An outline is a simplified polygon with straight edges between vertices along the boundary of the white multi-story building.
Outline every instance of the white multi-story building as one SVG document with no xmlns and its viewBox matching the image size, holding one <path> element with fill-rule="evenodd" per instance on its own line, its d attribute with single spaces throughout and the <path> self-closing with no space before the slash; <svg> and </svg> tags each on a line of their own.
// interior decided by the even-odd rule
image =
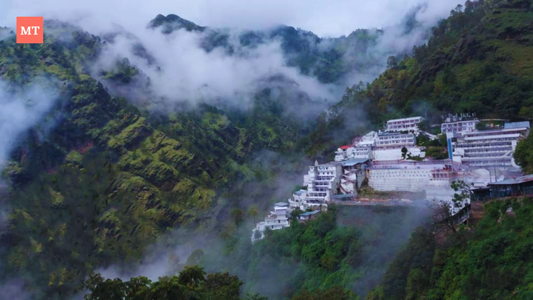
<svg viewBox="0 0 533 300">
<path fill-rule="evenodd" d="M 387 121 L 386 131 L 393 132 L 411 131 L 418 132 L 419 130 L 418 124 L 423 120 L 423 118 L 419 116 L 415 117 L 400 119 L 395 119 Z"/>
<path fill-rule="evenodd" d="M 370 159 L 372 151 L 372 146 L 375 142 L 361 142 L 353 146 L 340 146 L 335 153 L 335 161 L 342 161 L 352 159 Z"/>
<path fill-rule="evenodd" d="M 274 211 L 271 211 L 269 215 L 266 217 L 264 222 L 260 222 L 256 224 L 256 226 L 252 232 L 252 242 L 254 242 L 264 238 L 264 233 L 266 229 L 273 230 L 278 230 L 286 227 L 290 227 L 289 216 L 290 211 L 289 204 L 284 202 L 279 202 L 274 205 Z"/>
<path fill-rule="evenodd" d="M 352 159 L 370 159 L 372 155 L 372 150 L 378 137 L 378 132 L 372 131 L 361 137 L 358 137 L 353 140 L 352 145 L 348 145 L 342 146 L 335 151 L 335 161 L 342 161 Z"/>
<path fill-rule="evenodd" d="M 331 201 L 331 197 L 337 190 L 340 184 L 341 166 L 340 164 L 323 164 L 319 165 L 317 161 L 314 166 L 309 167 L 308 174 L 304 175 L 304 185 L 307 185 L 306 201 L 308 208 L 315 209 L 326 209 L 328 201 Z"/>
<path fill-rule="evenodd" d="M 425 191 L 431 181 L 449 177 L 442 175 L 451 172 L 450 166 L 453 162 L 446 160 L 446 161 L 434 163 L 418 162 L 400 162 L 395 164 L 391 162 L 379 163 L 374 163 L 373 167 L 368 172 L 369 186 L 378 191 L 397 191 L 420 192 Z"/>
<path fill-rule="evenodd" d="M 292 198 L 288 200 L 289 205 L 290 209 L 294 210 L 298 209 L 304 212 L 307 208 L 307 204 L 306 200 L 307 196 L 307 191 L 302 189 L 293 193 Z"/>
<path fill-rule="evenodd" d="M 451 122 L 442 123 L 441 126 L 441 132 L 446 134 L 447 133 L 456 133 L 463 134 L 461 133 L 471 132 L 476 130 L 476 124 L 480 121 L 476 119 L 472 119 L 474 120 L 463 120 Z"/>
<path fill-rule="evenodd" d="M 412 133 L 401 133 L 387 132 L 383 132 L 378 134 L 377 139 L 375 143 L 375 149 L 400 149 L 404 147 L 408 148 L 409 147 L 415 147 L 416 143 L 416 136 Z"/>
<path fill-rule="evenodd" d="M 272 212 L 253 229 L 252 242 L 263 238 L 265 229 L 276 230 L 290 226 L 289 219 L 290 212 L 296 209 L 307 212 L 300 215 L 299 220 L 309 220 L 321 211 L 326 210 L 329 202 L 334 198 L 343 201 L 347 198 L 355 198 L 359 187 L 366 177 L 370 187 L 377 191 L 387 192 L 413 192 L 428 201 L 442 201 L 451 203 L 455 191 L 449 186 L 453 180 L 462 180 L 475 186 L 485 186 L 491 179 L 491 167 L 503 168 L 506 174 L 519 171 L 513 159 L 513 153 L 519 140 L 529 133 L 530 122 L 505 123 L 503 129 L 480 131 L 475 130 L 478 121 L 474 115 L 450 116 L 441 126 L 442 132 L 448 136 L 448 148 L 452 159 L 438 160 L 424 160 L 425 155 L 424 148 L 416 146 L 416 133 L 427 134 L 431 139 L 436 137 L 419 131 L 418 124 L 422 121 L 421 117 L 392 120 L 387 122 L 387 131 L 378 133 L 373 131 L 353 140 L 353 144 L 340 147 L 335 154 L 335 162 L 324 164 L 315 163 L 304 176 L 304 184 L 306 188 L 295 191 L 287 203 L 276 203 Z M 405 147 L 409 157 L 422 159 L 404 159 L 401 149 Z M 455 215 L 462 206 L 453 208 Z"/>
<path fill-rule="evenodd" d="M 514 161 L 513 154 L 516 148 L 518 141 L 529 133 L 529 122 L 519 122 L 516 127 L 513 123 L 508 123 L 504 125 L 504 129 L 467 132 L 462 134 L 462 136 L 457 138 L 457 142 L 453 142 L 453 160 L 470 167 L 489 167 L 510 168 L 508 167 L 520 168 Z"/>
</svg>

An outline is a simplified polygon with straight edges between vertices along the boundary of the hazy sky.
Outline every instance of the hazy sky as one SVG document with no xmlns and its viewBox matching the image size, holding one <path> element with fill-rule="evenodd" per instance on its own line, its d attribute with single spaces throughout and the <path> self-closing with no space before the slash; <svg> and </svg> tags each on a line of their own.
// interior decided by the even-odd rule
<svg viewBox="0 0 533 300">
<path fill-rule="evenodd" d="M 334 36 L 345 35 L 358 28 L 379 28 L 397 24 L 413 6 L 427 2 L 428 8 L 419 21 L 430 20 L 448 16 L 450 10 L 463 1 L 455 0 L 301 0 L 192 0 L 155 0 L 151 1 L 141 0 L 89 0 L 1 0 L 0 5 L 0 26 L 14 26 L 16 16 L 37 16 L 69 18 L 73 20 L 82 20 L 90 14 L 100 20 L 102 24 L 111 20 L 123 25 L 133 22 L 147 22 L 159 13 L 164 14 L 174 13 L 201 25 L 258 29 L 280 24 L 286 24 L 312 31 L 321 36 Z"/>
</svg>

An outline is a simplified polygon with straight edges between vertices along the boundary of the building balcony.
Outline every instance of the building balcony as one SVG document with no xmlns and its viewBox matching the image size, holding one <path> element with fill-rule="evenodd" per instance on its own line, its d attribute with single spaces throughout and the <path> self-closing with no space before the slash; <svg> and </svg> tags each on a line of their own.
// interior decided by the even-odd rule
<svg viewBox="0 0 533 300">
<path fill-rule="evenodd" d="M 512 147 L 510 146 L 506 147 L 502 147 L 480 148 L 471 149 L 473 148 L 467 148 L 465 149 L 465 153 L 482 153 L 501 152 L 505 152 L 512 151 Z"/>
</svg>

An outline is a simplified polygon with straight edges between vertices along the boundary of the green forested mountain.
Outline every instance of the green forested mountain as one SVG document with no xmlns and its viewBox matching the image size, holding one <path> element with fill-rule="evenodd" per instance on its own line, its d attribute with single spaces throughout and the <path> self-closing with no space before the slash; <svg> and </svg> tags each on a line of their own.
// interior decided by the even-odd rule
<svg viewBox="0 0 533 300">
<path fill-rule="evenodd" d="M 335 132 L 346 127 L 354 110 L 366 111 L 365 120 L 380 128 L 387 119 L 421 114 L 433 122 L 440 122 L 442 114 L 453 113 L 475 113 L 480 118 L 502 118 L 512 120 L 521 120 L 533 118 L 530 108 L 533 102 L 533 29 L 532 25 L 533 13 L 530 1 L 494 1 L 468 1 L 451 11 L 450 17 L 442 21 L 434 28 L 431 36 L 426 44 L 414 48 L 412 53 L 403 57 L 390 57 L 388 61 L 388 69 L 369 85 L 358 84 L 348 89 L 340 102 L 333 109 L 328 122 L 324 122 L 317 132 Z M 319 153 L 323 148 L 309 148 L 308 153 Z M 524 157 L 521 161 L 531 161 L 527 154 L 517 154 Z M 327 139 L 328 134 L 317 134 L 323 139 Z"/>
<path fill-rule="evenodd" d="M 3 174 L 12 184 L 8 203 L 10 212 L 8 229 L 2 231 L 2 273 L 4 277 L 31 275 L 32 287 L 37 290 L 47 286 L 45 291 L 49 296 L 72 290 L 95 266 L 120 261 L 132 261 L 141 258 L 145 248 L 168 229 L 183 226 L 210 228 L 215 232 L 224 230 L 222 224 L 229 210 L 239 206 L 239 187 L 251 181 L 270 184 L 271 175 L 291 166 L 289 156 L 277 172 L 275 159 L 266 163 L 252 160 L 263 149 L 287 154 L 295 149 L 295 142 L 302 133 L 303 126 L 282 117 L 280 105 L 273 100 L 263 102 L 259 96 L 255 108 L 248 112 L 226 112 L 203 104 L 195 109 L 166 116 L 140 110 L 123 99 L 112 97 L 101 84 L 85 71 L 105 45 L 101 39 L 65 24 L 54 22 L 46 25 L 49 30 L 43 45 L 16 45 L 14 37 L 0 41 L 0 74 L 8 87 L 15 90 L 39 78 L 48 78 L 47 84 L 60 91 L 60 96 L 49 116 L 56 125 L 51 128 L 34 127 L 26 140 L 14 150 Z M 259 193 L 247 206 L 262 199 Z M 62 39 L 67 34 L 72 39 Z"/>
</svg>

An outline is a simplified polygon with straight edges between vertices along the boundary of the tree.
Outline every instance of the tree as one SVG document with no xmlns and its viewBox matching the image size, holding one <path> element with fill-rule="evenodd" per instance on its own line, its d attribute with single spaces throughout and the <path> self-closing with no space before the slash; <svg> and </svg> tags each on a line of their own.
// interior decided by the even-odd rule
<svg viewBox="0 0 533 300">
<path fill-rule="evenodd" d="M 252 217 L 253 217 L 253 221 L 255 225 L 256 222 L 256 218 L 258 215 L 259 214 L 257 205 L 254 205 L 249 209 L 247 214 Z"/>
<path fill-rule="evenodd" d="M 458 180 L 451 183 L 451 187 L 455 192 L 452 200 L 455 206 L 456 207 L 460 207 L 466 202 L 467 202 L 471 199 L 473 192 L 470 185 L 469 185 L 465 182 L 461 180 Z"/>
<path fill-rule="evenodd" d="M 453 205 L 444 201 L 438 201 L 433 204 L 432 208 L 432 218 L 435 224 L 440 224 L 446 230 L 456 233 L 457 231 L 455 227 L 455 224 L 453 220 L 453 212 L 454 210 Z"/>
<path fill-rule="evenodd" d="M 358 299 L 354 293 L 339 286 L 336 286 L 326 290 L 317 289 L 310 292 L 305 290 L 296 296 L 290 299 L 293 300 L 347 300 Z"/>
<path fill-rule="evenodd" d="M 533 133 L 524 139 L 519 142 L 513 155 L 514 158 L 517 164 L 520 165 L 523 171 L 528 174 L 533 172 L 533 151 L 530 150 L 533 148 Z"/>
<path fill-rule="evenodd" d="M 241 224 L 244 219 L 244 212 L 239 208 L 235 208 L 237 209 L 233 209 L 230 214 L 234 222 L 237 226 Z"/>
<path fill-rule="evenodd" d="M 245 300 L 268 300 L 268 298 L 263 296 L 261 296 L 258 294 L 253 294 L 247 293 L 244 299 Z"/>
<path fill-rule="evenodd" d="M 190 266 L 195 265 L 200 265 L 200 263 L 204 257 L 204 253 L 201 249 L 197 249 L 193 251 L 187 260 L 186 265 Z"/>
<path fill-rule="evenodd" d="M 84 297 L 87 300 L 123 300 L 180 299 L 212 299 L 239 300 L 240 288 L 243 284 L 238 277 L 229 275 L 228 273 L 214 273 L 206 275 L 203 269 L 197 266 L 188 266 L 176 276 L 162 277 L 157 281 L 153 282 L 145 277 L 135 277 L 125 282 L 119 279 L 105 279 L 98 274 L 93 274 L 84 282 L 84 286 L 90 293 Z M 261 296 L 257 295 L 248 295 L 246 299 L 255 300 L 263 300 L 267 299 Z"/>
<path fill-rule="evenodd" d="M 442 201 L 435 203 L 432 209 L 432 215 L 434 222 L 442 225 L 451 232 L 456 233 L 456 223 L 453 217 L 456 213 L 456 210 L 465 206 L 471 198 L 473 192 L 470 186 L 465 182 L 461 180 L 456 180 L 458 181 L 453 181 L 450 185 L 455 192 L 451 203 Z"/>
<path fill-rule="evenodd" d="M 404 145 L 401 150 L 403 160 L 404 159 L 406 159 L 407 154 L 408 150 Z"/>
<path fill-rule="evenodd" d="M 293 210 L 290 215 L 291 215 L 291 220 L 297 220 L 299 216 L 304 212 L 302 211 L 298 208 L 294 210 Z"/>
<path fill-rule="evenodd" d="M 85 288 L 92 292 L 84 297 L 85 300 L 122 300 L 128 293 L 127 285 L 123 283 L 121 279 L 105 279 L 99 274 L 92 274 L 84 283 Z"/>
<path fill-rule="evenodd" d="M 259 230 L 255 230 L 254 233 L 254 239 L 257 240 L 261 239 L 262 235 L 262 234 Z"/>
<path fill-rule="evenodd" d="M 398 60 L 396 56 L 389 56 L 387 60 L 387 69 L 394 69 L 398 67 Z"/>
</svg>

